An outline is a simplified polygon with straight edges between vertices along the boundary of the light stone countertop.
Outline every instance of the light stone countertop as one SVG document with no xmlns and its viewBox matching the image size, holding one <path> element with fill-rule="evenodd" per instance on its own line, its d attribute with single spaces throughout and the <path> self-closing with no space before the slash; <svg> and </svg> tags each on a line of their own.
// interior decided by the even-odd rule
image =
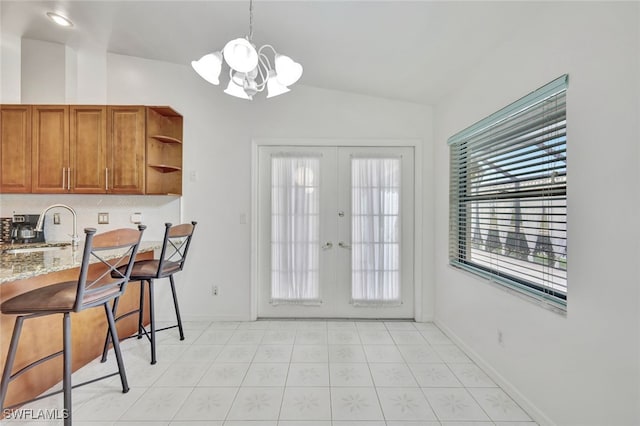
<svg viewBox="0 0 640 426">
<path fill-rule="evenodd" d="M 83 253 L 83 243 L 74 250 L 69 243 L 48 243 L 14 244 L 0 243 L 0 284 L 33 277 L 59 271 L 80 267 Z M 156 241 L 142 241 L 137 252 L 143 253 L 162 248 L 162 242 Z M 36 248 L 38 247 L 61 247 L 58 249 L 11 254 L 6 252 L 7 250 L 23 248 Z M 97 262 L 97 259 L 93 258 L 91 263 Z M 109 258 L 105 251 L 105 259 Z M 112 258 L 118 255 L 114 254 Z"/>
</svg>

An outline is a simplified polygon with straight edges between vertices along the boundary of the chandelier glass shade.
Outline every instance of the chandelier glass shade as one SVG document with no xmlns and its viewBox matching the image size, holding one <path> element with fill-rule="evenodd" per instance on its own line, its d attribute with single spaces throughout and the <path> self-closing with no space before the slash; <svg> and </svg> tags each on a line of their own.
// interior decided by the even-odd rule
<svg viewBox="0 0 640 426">
<path fill-rule="evenodd" d="M 249 35 L 245 38 L 237 38 L 228 42 L 221 51 L 206 54 L 196 61 L 191 62 L 193 69 L 204 79 L 208 82 L 215 85 L 220 84 L 220 76 L 223 66 L 223 59 L 229 69 L 229 82 L 224 92 L 232 96 L 244 99 L 252 100 L 254 95 L 267 89 L 267 99 L 291 91 L 288 87 L 299 80 L 303 71 L 302 65 L 294 61 L 290 57 L 279 54 L 271 45 L 266 44 L 258 48 L 252 43 L 253 25 L 253 9 L 252 0 L 250 0 L 250 28 Z"/>
</svg>

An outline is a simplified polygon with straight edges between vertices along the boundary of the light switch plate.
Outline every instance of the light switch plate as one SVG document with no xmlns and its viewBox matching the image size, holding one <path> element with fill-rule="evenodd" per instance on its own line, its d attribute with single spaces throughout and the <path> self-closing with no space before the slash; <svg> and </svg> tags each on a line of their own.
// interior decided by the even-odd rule
<svg viewBox="0 0 640 426">
<path fill-rule="evenodd" d="M 59 225 L 61 223 L 60 220 L 60 214 L 58 213 L 54 213 L 53 216 L 53 223 L 57 225 Z"/>
<path fill-rule="evenodd" d="M 109 222 L 109 213 L 98 213 L 98 224 L 108 224 Z"/>
</svg>

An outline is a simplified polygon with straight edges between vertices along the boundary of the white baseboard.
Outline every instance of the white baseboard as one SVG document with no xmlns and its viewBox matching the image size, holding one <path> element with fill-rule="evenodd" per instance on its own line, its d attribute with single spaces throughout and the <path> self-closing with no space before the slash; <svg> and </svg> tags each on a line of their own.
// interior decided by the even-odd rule
<svg viewBox="0 0 640 426">
<path fill-rule="evenodd" d="M 250 321 L 250 318 L 247 316 L 216 316 L 202 315 L 198 316 L 190 315 L 188 316 L 182 316 L 182 322 L 229 322 L 231 321 L 238 322 Z M 175 317 L 170 314 L 168 316 L 161 318 L 156 318 L 157 321 L 172 322 L 176 321 Z"/>
<path fill-rule="evenodd" d="M 457 345 L 495 382 L 527 412 L 540 426 L 556 426 L 556 424 L 543 412 L 536 406 L 511 383 L 477 353 L 467 345 L 450 329 L 439 321 L 435 320 L 434 323 Z"/>
</svg>

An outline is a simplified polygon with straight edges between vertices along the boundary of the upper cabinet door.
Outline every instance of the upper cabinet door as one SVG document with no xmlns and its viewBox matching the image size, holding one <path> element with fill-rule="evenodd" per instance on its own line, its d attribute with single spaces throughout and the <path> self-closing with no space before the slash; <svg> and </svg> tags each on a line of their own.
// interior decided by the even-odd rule
<svg viewBox="0 0 640 426">
<path fill-rule="evenodd" d="M 32 193 L 67 193 L 70 189 L 71 172 L 69 161 L 69 107 L 65 105 L 33 105 L 32 115 Z"/>
<path fill-rule="evenodd" d="M 78 193 L 107 193 L 106 181 L 107 175 L 107 106 L 82 106 L 70 106 L 70 157 L 71 179 L 71 192 Z"/>
<path fill-rule="evenodd" d="M 27 105 L 1 105 L 0 110 L 0 193 L 31 193 L 31 107 Z"/>
<path fill-rule="evenodd" d="M 107 160 L 108 193 L 133 194 L 143 194 L 145 178 L 145 109 L 141 106 L 113 106 L 107 108 L 108 117 L 107 124 L 108 149 Z"/>
</svg>

